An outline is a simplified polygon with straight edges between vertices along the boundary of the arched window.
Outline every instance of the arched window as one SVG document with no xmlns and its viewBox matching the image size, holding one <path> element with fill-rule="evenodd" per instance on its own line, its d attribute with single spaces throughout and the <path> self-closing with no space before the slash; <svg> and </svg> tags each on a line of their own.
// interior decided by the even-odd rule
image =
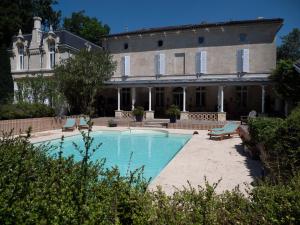
<svg viewBox="0 0 300 225">
<path fill-rule="evenodd" d="M 18 50 L 19 58 L 19 70 L 24 70 L 24 46 L 19 46 Z"/>
<path fill-rule="evenodd" d="M 55 44 L 53 43 L 49 43 L 49 65 L 51 69 L 54 68 L 55 64 Z"/>
</svg>

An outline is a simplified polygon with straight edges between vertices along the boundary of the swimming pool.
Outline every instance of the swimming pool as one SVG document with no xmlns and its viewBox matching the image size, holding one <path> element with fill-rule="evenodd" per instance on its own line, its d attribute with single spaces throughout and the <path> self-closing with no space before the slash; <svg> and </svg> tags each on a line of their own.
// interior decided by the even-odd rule
<svg viewBox="0 0 300 225">
<path fill-rule="evenodd" d="M 101 147 L 93 154 L 92 159 L 94 161 L 104 158 L 106 159 L 105 167 L 109 168 L 113 166 L 118 166 L 121 175 L 126 175 L 128 168 L 132 171 L 144 165 L 144 178 L 155 178 L 159 173 L 185 144 L 191 137 L 191 135 L 171 134 L 165 131 L 145 130 L 127 130 L 125 131 L 96 131 L 91 133 L 91 136 L 94 137 L 93 147 L 102 142 Z M 75 135 L 77 136 L 66 137 L 63 146 L 63 155 L 66 156 L 74 155 L 74 159 L 79 161 L 83 158 L 73 145 L 73 141 L 82 148 L 84 146 L 81 135 Z M 54 146 L 59 146 L 60 139 L 56 139 L 49 142 Z"/>
</svg>

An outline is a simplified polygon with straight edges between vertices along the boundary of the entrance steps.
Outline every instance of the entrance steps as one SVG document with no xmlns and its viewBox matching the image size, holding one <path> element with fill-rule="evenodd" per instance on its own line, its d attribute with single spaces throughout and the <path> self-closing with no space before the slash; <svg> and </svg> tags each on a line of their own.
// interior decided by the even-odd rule
<svg viewBox="0 0 300 225">
<path fill-rule="evenodd" d="M 169 122 L 169 119 L 157 119 L 155 120 L 148 120 L 148 121 L 146 120 L 143 124 L 144 127 L 153 127 L 160 128 L 167 127 Z"/>
</svg>

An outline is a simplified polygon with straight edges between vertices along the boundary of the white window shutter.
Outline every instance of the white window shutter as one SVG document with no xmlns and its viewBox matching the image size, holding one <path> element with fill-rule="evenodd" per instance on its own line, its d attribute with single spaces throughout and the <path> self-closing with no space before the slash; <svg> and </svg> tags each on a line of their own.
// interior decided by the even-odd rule
<svg viewBox="0 0 300 225">
<path fill-rule="evenodd" d="M 159 74 L 161 75 L 165 74 L 165 54 L 159 54 Z"/>
<path fill-rule="evenodd" d="M 249 49 L 243 49 L 242 54 L 242 58 L 243 64 L 242 62 L 243 68 L 242 66 L 243 72 L 249 72 Z"/>
<path fill-rule="evenodd" d="M 203 74 L 207 73 L 207 52 L 205 51 L 201 51 L 201 73 Z"/>
<path fill-rule="evenodd" d="M 125 56 L 125 76 L 129 76 L 130 74 L 130 56 Z"/>
<path fill-rule="evenodd" d="M 237 51 L 237 72 L 243 72 L 243 50 L 239 49 Z"/>
<path fill-rule="evenodd" d="M 195 63 L 196 69 L 195 67 L 196 74 L 200 74 L 201 72 L 201 52 L 197 52 L 195 56 Z"/>
</svg>

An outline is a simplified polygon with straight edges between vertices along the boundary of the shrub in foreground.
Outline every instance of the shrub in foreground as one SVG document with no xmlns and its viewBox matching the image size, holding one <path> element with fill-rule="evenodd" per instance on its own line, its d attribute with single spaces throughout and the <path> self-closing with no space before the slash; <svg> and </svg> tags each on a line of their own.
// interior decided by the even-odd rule
<svg viewBox="0 0 300 225">
<path fill-rule="evenodd" d="M 217 184 L 194 188 L 189 185 L 182 191 L 177 191 L 171 196 L 167 195 L 160 189 L 154 192 L 147 191 L 148 182 L 142 177 L 142 169 L 134 172 L 125 177 L 121 176 L 117 168 L 109 170 L 103 168 L 104 160 L 100 160 L 96 163 L 91 163 L 90 158 L 94 152 L 101 149 L 101 143 L 92 150 L 91 145 L 93 138 L 87 133 L 82 133 L 85 146 L 83 150 L 74 143 L 74 147 L 82 154 L 83 159 L 76 163 L 72 157 L 62 158 L 62 149 L 63 137 L 59 148 L 54 150 L 58 153 L 55 157 L 49 157 L 49 151 L 54 151 L 53 147 L 46 145 L 38 147 L 34 146 L 28 142 L 28 138 L 14 138 L 8 135 L 0 140 L 0 224 L 154 224 L 184 224 L 188 225 L 197 224 L 300 224 L 300 176 L 296 175 L 288 184 L 273 185 L 266 183 L 261 183 L 246 198 L 238 189 L 217 195 L 215 191 Z"/>
<path fill-rule="evenodd" d="M 256 144 L 260 143 L 264 145 L 264 152 L 262 152 L 261 157 L 262 162 L 267 170 L 269 178 L 274 182 L 285 181 L 290 179 L 296 173 L 300 170 L 300 107 L 298 107 L 284 120 L 276 118 L 260 118 L 252 119 L 249 123 L 249 131 L 251 138 L 251 143 Z"/>
</svg>

